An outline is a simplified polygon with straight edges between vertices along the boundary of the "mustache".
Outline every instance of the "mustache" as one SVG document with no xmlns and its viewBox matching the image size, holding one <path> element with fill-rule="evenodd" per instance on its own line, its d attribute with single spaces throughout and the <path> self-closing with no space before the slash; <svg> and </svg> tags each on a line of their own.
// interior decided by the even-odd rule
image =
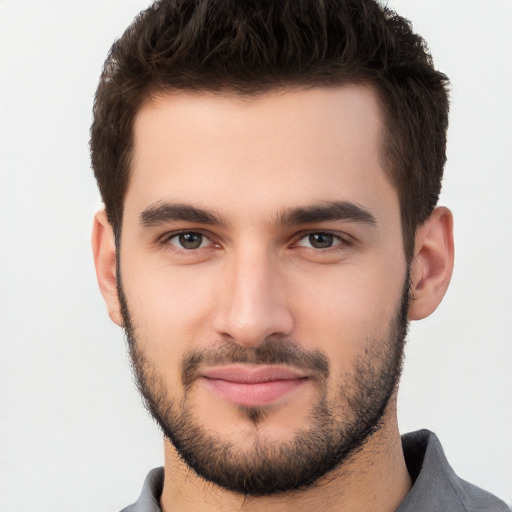
<svg viewBox="0 0 512 512">
<path fill-rule="evenodd" d="M 233 342 L 226 343 L 211 349 L 197 350 L 191 351 L 186 354 L 181 365 L 182 382 L 185 389 L 189 389 L 192 383 L 197 377 L 200 368 L 206 366 L 219 366 L 233 364 L 287 365 L 310 372 L 321 378 L 326 379 L 329 373 L 329 363 L 327 357 L 321 352 L 317 350 L 307 351 L 291 341 L 280 340 L 269 338 L 256 347 L 246 347 Z"/>
</svg>

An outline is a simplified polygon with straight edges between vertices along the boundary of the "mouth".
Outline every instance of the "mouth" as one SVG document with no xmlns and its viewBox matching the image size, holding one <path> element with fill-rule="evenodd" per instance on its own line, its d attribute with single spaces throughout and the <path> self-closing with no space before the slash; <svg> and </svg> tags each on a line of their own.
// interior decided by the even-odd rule
<svg viewBox="0 0 512 512">
<path fill-rule="evenodd" d="M 200 378 L 209 389 L 218 396 L 236 405 L 248 407 L 259 407 L 272 404 L 286 397 L 310 380 L 308 376 L 301 371 L 281 366 L 243 365 L 226 366 L 207 368 L 200 373 Z"/>
</svg>

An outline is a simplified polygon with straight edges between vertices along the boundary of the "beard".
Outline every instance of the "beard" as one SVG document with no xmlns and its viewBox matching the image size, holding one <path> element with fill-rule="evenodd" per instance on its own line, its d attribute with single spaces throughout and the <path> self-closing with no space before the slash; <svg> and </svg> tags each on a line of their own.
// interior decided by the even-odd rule
<svg viewBox="0 0 512 512">
<path fill-rule="evenodd" d="M 408 327 L 409 279 L 407 275 L 399 304 L 386 332 L 378 339 L 366 339 L 350 371 L 338 376 L 335 399 L 328 397 L 328 383 L 330 375 L 328 358 L 320 351 L 307 351 L 289 340 L 273 335 L 256 347 L 245 347 L 233 342 L 223 344 L 208 350 L 186 352 L 181 364 L 181 378 L 184 391 L 183 399 L 176 401 L 170 399 L 164 377 L 156 372 L 155 365 L 140 348 L 120 278 L 118 273 L 118 294 L 136 382 L 147 408 L 184 463 L 200 477 L 229 491 L 247 496 L 268 496 L 309 487 L 322 477 L 340 466 L 363 448 L 366 442 L 380 429 L 387 406 L 398 385 L 402 367 L 404 346 Z M 198 369 L 203 365 L 232 364 L 237 363 L 287 365 L 314 373 L 318 397 L 308 416 L 310 424 L 305 428 L 295 430 L 288 441 L 272 441 L 260 436 L 256 438 L 249 449 L 243 449 L 200 423 L 194 415 L 189 399 Z M 237 410 L 240 417 L 257 425 L 273 412 L 271 407 L 253 407 L 239 406 Z"/>
</svg>

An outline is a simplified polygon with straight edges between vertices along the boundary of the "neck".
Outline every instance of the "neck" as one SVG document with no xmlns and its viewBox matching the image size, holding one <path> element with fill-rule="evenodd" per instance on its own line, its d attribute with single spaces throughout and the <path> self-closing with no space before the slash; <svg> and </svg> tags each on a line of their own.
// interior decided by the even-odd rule
<svg viewBox="0 0 512 512">
<path fill-rule="evenodd" d="M 394 511 L 404 499 L 411 486 L 411 480 L 406 467 L 396 417 L 396 400 L 392 400 L 385 415 L 382 428 L 372 435 L 358 452 L 345 461 L 340 467 L 321 478 L 314 485 L 303 490 L 290 492 L 268 497 L 245 497 L 225 490 L 200 478 L 182 461 L 169 441 L 165 440 L 165 477 L 161 503 L 163 512 L 188 512 L 231 511 L 299 512 L 314 510 L 330 511 L 387 512 Z"/>
</svg>

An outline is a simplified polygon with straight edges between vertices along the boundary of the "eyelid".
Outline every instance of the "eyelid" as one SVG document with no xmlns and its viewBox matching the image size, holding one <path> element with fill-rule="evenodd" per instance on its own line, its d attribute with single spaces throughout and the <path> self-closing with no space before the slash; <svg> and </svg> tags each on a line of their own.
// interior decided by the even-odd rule
<svg viewBox="0 0 512 512">
<path fill-rule="evenodd" d="M 169 249 L 169 245 L 173 247 L 173 251 L 185 254 L 190 254 L 196 252 L 200 249 L 207 249 L 213 246 L 218 245 L 213 238 L 214 238 L 210 233 L 204 230 L 200 229 L 193 228 L 191 229 L 178 229 L 173 231 L 167 232 L 158 238 L 157 243 L 162 246 Z M 196 249 L 187 249 L 183 248 L 178 245 L 170 243 L 170 240 L 173 238 L 184 234 L 198 234 L 202 236 L 208 240 L 209 244 L 204 247 L 200 247 Z"/>
<path fill-rule="evenodd" d="M 298 240 L 297 245 L 298 245 L 302 247 L 306 246 L 301 244 L 302 241 L 308 240 L 308 244 L 309 242 L 309 238 L 313 235 L 324 235 L 332 237 L 333 241 L 333 245 L 329 247 L 323 248 L 324 250 L 330 248 L 334 247 L 343 243 L 343 239 L 341 237 L 329 232 L 313 232 L 303 236 Z M 311 247 L 314 249 L 321 250 L 321 249 L 315 247 Z"/>
<path fill-rule="evenodd" d="M 168 238 L 168 243 L 176 246 L 180 249 L 184 249 L 188 251 L 202 249 L 209 246 L 211 244 L 211 240 L 203 234 L 194 232 L 183 233 L 174 235 Z M 192 235 L 200 242 L 198 247 L 189 248 L 181 246 L 181 237 L 186 235 Z M 176 239 L 176 244 L 172 241 Z"/>
<path fill-rule="evenodd" d="M 326 229 L 312 229 L 298 233 L 294 239 L 293 245 L 300 247 L 310 248 L 316 251 L 321 251 L 325 252 L 331 249 L 334 249 L 340 246 L 348 246 L 353 245 L 354 239 L 348 234 L 330 230 Z M 328 248 L 322 249 L 312 247 L 308 247 L 304 245 L 299 245 L 299 242 L 308 237 L 315 234 L 320 234 L 329 235 L 338 240 L 339 242 L 335 244 Z"/>
<path fill-rule="evenodd" d="M 220 243 L 216 241 L 216 236 L 209 231 L 199 228 L 193 228 L 189 229 L 178 229 L 166 232 L 158 238 L 156 243 L 166 249 L 176 252 L 190 255 L 197 252 L 201 249 L 206 250 L 213 248 L 220 247 Z M 353 246 L 356 241 L 352 236 L 346 233 L 327 229 L 308 229 L 298 233 L 293 237 L 291 245 L 297 247 L 321 253 L 326 253 L 330 251 L 340 251 L 346 248 Z M 179 247 L 179 245 L 168 243 L 171 239 L 182 234 L 192 234 L 190 233 L 199 234 L 206 238 L 209 242 L 207 246 L 194 249 L 187 249 Z M 309 247 L 305 245 L 299 245 L 299 242 L 312 234 L 324 234 L 333 236 L 338 242 L 327 248 L 321 248 Z"/>
</svg>

